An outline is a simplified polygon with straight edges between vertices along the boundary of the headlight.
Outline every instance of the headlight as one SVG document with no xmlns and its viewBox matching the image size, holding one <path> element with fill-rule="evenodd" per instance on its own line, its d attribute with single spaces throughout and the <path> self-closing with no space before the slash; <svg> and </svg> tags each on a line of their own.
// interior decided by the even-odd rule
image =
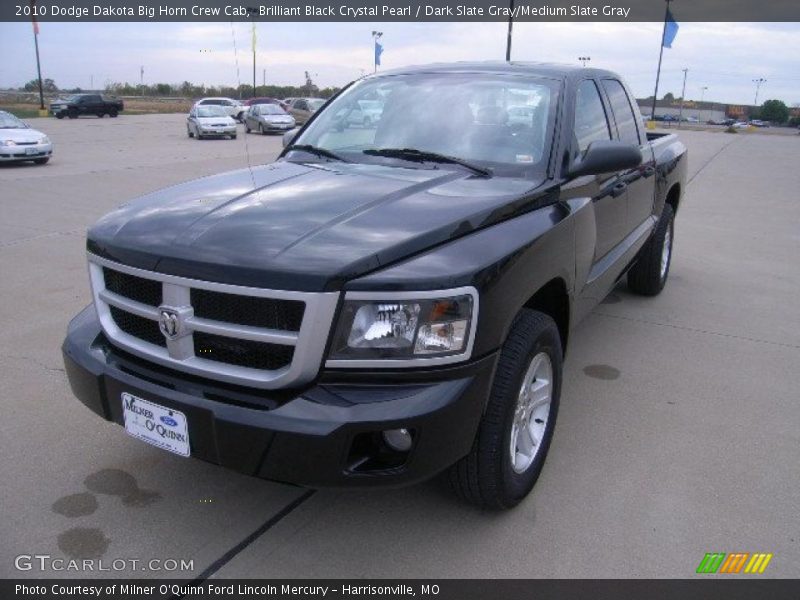
<svg viewBox="0 0 800 600">
<path fill-rule="evenodd" d="M 15 141 L 11 140 L 0 140 L 0 145 L 5 146 L 15 146 L 17 145 Z"/>
<path fill-rule="evenodd" d="M 333 367 L 387 366 L 392 367 L 430 363 L 454 362 L 467 359 L 471 351 L 477 315 L 478 294 L 473 287 L 439 292 L 383 294 L 354 292 L 347 295 L 339 317 L 327 365 Z"/>
<path fill-rule="evenodd" d="M 49 138 L 50 137 L 44 136 L 37 142 L 40 144 L 50 144 L 51 142 Z"/>
</svg>

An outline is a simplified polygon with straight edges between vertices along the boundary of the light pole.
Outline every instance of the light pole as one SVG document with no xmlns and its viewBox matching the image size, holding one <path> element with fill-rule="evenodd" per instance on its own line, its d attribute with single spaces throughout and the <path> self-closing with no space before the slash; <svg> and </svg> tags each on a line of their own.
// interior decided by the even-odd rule
<svg viewBox="0 0 800 600">
<path fill-rule="evenodd" d="M 678 127 L 681 128 L 682 119 L 682 115 L 684 103 L 686 85 L 688 70 L 688 68 L 681 69 L 684 74 L 680 105 Z"/>
<path fill-rule="evenodd" d="M 760 78 L 752 80 L 756 85 L 756 90 L 754 102 L 754 106 L 758 106 L 757 102 L 759 93 L 760 87 L 762 84 L 767 82 L 767 80 L 763 78 Z"/>
<path fill-rule="evenodd" d="M 588 62 L 591 61 L 591 57 L 587 56 L 580 56 L 582 57 L 578 57 L 578 59 L 582 64 L 582 65 L 585 69 L 587 61 Z"/>
<path fill-rule="evenodd" d="M 379 60 L 378 45 L 378 41 L 382 36 L 384 32 L 376 31 L 372 31 L 373 42 L 374 62 L 374 72 L 377 72 L 377 68 Z"/>
<path fill-rule="evenodd" d="M 701 97 L 700 104 L 698 108 L 698 121 L 700 121 L 700 115 L 702 110 L 702 106 L 704 99 L 704 95 L 706 90 L 709 89 L 708 86 L 703 86 L 701 89 Z"/>
</svg>

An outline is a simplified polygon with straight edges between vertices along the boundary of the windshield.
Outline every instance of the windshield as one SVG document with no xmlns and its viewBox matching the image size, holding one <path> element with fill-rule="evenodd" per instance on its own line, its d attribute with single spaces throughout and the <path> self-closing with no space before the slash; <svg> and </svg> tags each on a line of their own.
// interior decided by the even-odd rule
<svg viewBox="0 0 800 600">
<path fill-rule="evenodd" d="M 275 104 L 263 104 L 256 107 L 257 114 L 266 115 L 285 115 L 286 113 L 282 108 Z"/>
<path fill-rule="evenodd" d="M 226 111 L 222 107 L 213 105 L 206 105 L 197 107 L 197 117 L 221 117 L 228 116 Z"/>
<path fill-rule="evenodd" d="M 0 111 L 0 129 L 23 129 L 28 128 L 26 124 L 15 116 L 9 113 Z"/>
<path fill-rule="evenodd" d="M 328 150 L 350 162 L 368 162 L 417 167 L 397 156 L 375 156 L 374 149 L 411 149 L 453 157 L 490 169 L 496 175 L 530 177 L 546 170 L 558 91 L 558 81 L 538 77 L 495 74 L 430 73 L 370 78 L 354 85 L 332 101 L 293 143 Z"/>
</svg>

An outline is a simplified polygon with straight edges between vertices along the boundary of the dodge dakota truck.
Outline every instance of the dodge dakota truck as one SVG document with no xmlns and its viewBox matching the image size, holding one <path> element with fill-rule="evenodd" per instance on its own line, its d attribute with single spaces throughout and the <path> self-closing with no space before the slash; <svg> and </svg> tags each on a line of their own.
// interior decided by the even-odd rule
<svg viewBox="0 0 800 600">
<path fill-rule="evenodd" d="M 675 217 L 685 188 L 687 153 L 677 136 L 645 132 L 634 97 L 618 75 L 605 70 L 525 63 L 461 63 L 410 68 L 368 76 L 346 87 L 300 129 L 285 133 L 283 152 L 274 163 L 198 179 L 141 197 L 102 218 L 88 231 L 87 254 L 93 302 L 70 322 L 62 351 L 73 393 L 93 412 L 124 427 L 129 435 L 184 457 L 192 456 L 262 478 L 313 487 L 401 486 L 443 474 L 462 497 L 485 508 L 511 508 L 525 497 L 539 476 L 552 439 L 559 407 L 563 362 L 572 329 L 624 276 L 631 291 L 650 296 L 660 293 L 669 275 Z M 342 117 L 367 101 L 381 112 L 370 128 Z"/>
<path fill-rule="evenodd" d="M 101 118 L 107 115 L 113 118 L 117 117 L 119 113 L 123 111 L 124 105 L 123 101 L 100 94 L 76 94 L 57 99 L 50 104 L 50 113 L 58 119 L 62 119 L 66 116 L 71 119 L 75 119 L 82 115 L 94 115 Z"/>
</svg>

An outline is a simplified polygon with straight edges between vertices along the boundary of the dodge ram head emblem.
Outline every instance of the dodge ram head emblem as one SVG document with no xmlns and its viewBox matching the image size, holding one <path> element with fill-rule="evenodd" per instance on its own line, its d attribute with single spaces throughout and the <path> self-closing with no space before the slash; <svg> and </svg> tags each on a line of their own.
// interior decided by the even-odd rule
<svg viewBox="0 0 800 600">
<path fill-rule="evenodd" d="M 180 335 L 182 328 L 182 323 L 180 313 L 169 309 L 160 309 L 159 324 L 160 331 L 169 339 L 174 340 Z"/>
</svg>

